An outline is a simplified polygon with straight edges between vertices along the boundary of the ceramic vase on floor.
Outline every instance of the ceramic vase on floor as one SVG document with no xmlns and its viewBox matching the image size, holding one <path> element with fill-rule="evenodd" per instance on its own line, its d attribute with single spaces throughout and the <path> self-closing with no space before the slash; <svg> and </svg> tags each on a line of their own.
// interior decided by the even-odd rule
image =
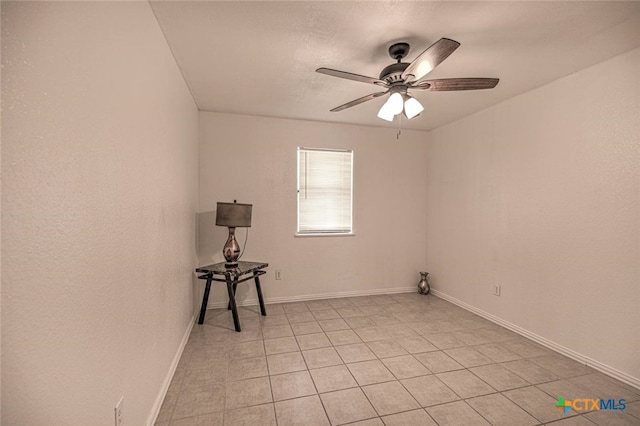
<svg viewBox="0 0 640 426">
<path fill-rule="evenodd" d="M 428 277 L 428 272 L 420 272 L 421 278 L 421 279 L 418 285 L 418 290 L 420 294 L 428 294 L 430 291 L 430 285 Z"/>
</svg>

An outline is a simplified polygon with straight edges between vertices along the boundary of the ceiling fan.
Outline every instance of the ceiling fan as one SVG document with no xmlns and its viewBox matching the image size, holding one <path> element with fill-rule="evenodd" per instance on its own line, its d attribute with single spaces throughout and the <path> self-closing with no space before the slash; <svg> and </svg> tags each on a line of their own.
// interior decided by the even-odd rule
<svg viewBox="0 0 640 426">
<path fill-rule="evenodd" d="M 409 93 L 409 89 L 413 90 L 436 91 L 448 91 L 490 89 L 495 87 L 500 80 L 496 78 L 471 78 L 425 79 L 423 78 L 442 62 L 460 46 L 459 42 L 446 38 L 441 38 L 429 47 L 410 63 L 400 62 L 409 53 L 410 45 L 405 42 L 396 43 L 390 46 L 388 50 L 390 56 L 398 62 L 385 67 L 381 72 L 379 78 L 375 78 L 327 68 L 318 68 L 316 72 L 332 76 L 377 85 L 388 90 L 370 94 L 344 104 L 330 110 L 332 112 L 338 112 L 390 93 L 389 98 L 381 108 L 377 116 L 391 122 L 396 115 L 403 113 L 409 119 L 419 115 L 425 108 Z"/>
</svg>

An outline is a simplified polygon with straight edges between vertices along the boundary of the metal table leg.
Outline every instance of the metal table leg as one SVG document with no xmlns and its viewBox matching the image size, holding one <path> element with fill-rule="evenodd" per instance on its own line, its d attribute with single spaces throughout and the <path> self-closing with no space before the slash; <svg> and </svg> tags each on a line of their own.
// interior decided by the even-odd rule
<svg viewBox="0 0 640 426">
<path fill-rule="evenodd" d="M 237 291 L 237 287 L 238 283 L 236 281 L 233 285 L 233 292 L 235 298 L 235 296 Z M 231 301 L 229 301 L 227 310 L 231 310 Z"/>
<path fill-rule="evenodd" d="M 227 275 L 227 286 L 229 297 L 229 303 L 231 308 L 236 332 L 240 332 L 241 330 L 239 318 L 236 304 L 234 288 L 237 287 L 237 277 L 232 281 L 229 275 Z"/>
<path fill-rule="evenodd" d="M 266 311 L 260 284 L 258 271 L 254 271 L 254 279 L 258 296 L 259 300 L 260 308 L 262 316 L 267 316 Z"/>
<path fill-rule="evenodd" d="M 211 274 L 207 276 L 207 280 L 204 293 L 203 298 L 201 309 L 199 317 L 198 324 L 203 324 L 206 312 L 209 297 L 212 280 L 212 274 Z"/>
</svg>

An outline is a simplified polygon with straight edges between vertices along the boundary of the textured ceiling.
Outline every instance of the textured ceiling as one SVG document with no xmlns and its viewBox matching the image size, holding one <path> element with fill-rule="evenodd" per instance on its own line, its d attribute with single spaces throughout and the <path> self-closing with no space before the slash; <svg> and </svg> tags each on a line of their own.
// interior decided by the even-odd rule
<svg viewBox="0 0 640 426">
<path fill-rule="evenodd" d="M 376 86 L 318 74 L 315 68 L 326 67 L 378 78 L 381 69 L 394 62 L 387 54 L 388 45 L 400 41 L 410 42 L 411 51 L 405 61 L 410 61 L 442 36 L 461 42 L 461 47 L 430 74 L 429 78 L 474 77 L 498 77 L 501 81 L 494 90 L 451 92 L 412 92 L 426 108 L 420 116 L 402 124 L 403 128 L 430 130 L 617 55 L 640 45 L 640 2 L 583 1 L 553 2 L 471 2 L 387 1 L 383 2 L 341 1 L 319 2 L 315 1 L 281 2 L 157 1 L 151 0 L 152 7 L 200 110 L 390 127 L 398 125 L 380 120 L 376 115 L 386 96 L 337 113 L 328 112 L 331 108 L 379 90 Z M 594 86 L 607 81 L 593 81 Z"/>
</svg>

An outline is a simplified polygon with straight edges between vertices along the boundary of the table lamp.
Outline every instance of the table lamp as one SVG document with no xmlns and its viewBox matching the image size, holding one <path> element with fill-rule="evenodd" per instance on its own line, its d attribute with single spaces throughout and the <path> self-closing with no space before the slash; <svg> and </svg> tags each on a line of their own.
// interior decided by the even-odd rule
<svg viewBox="0 0 640 426">
<path fill-rule="evenodd" d="M 222 252 L 226 261 L 225 268 L 234 268 L 238 266 L 238 260 L 241 253 L 240 247 L 235 237 L 235 227 L 251 227 L 252 204 L 240 204 L 235 201 L 232 203 L 217 202 L 216 226 L 224 226 L 228 227 L 229 235 Z"/>
</svg>

